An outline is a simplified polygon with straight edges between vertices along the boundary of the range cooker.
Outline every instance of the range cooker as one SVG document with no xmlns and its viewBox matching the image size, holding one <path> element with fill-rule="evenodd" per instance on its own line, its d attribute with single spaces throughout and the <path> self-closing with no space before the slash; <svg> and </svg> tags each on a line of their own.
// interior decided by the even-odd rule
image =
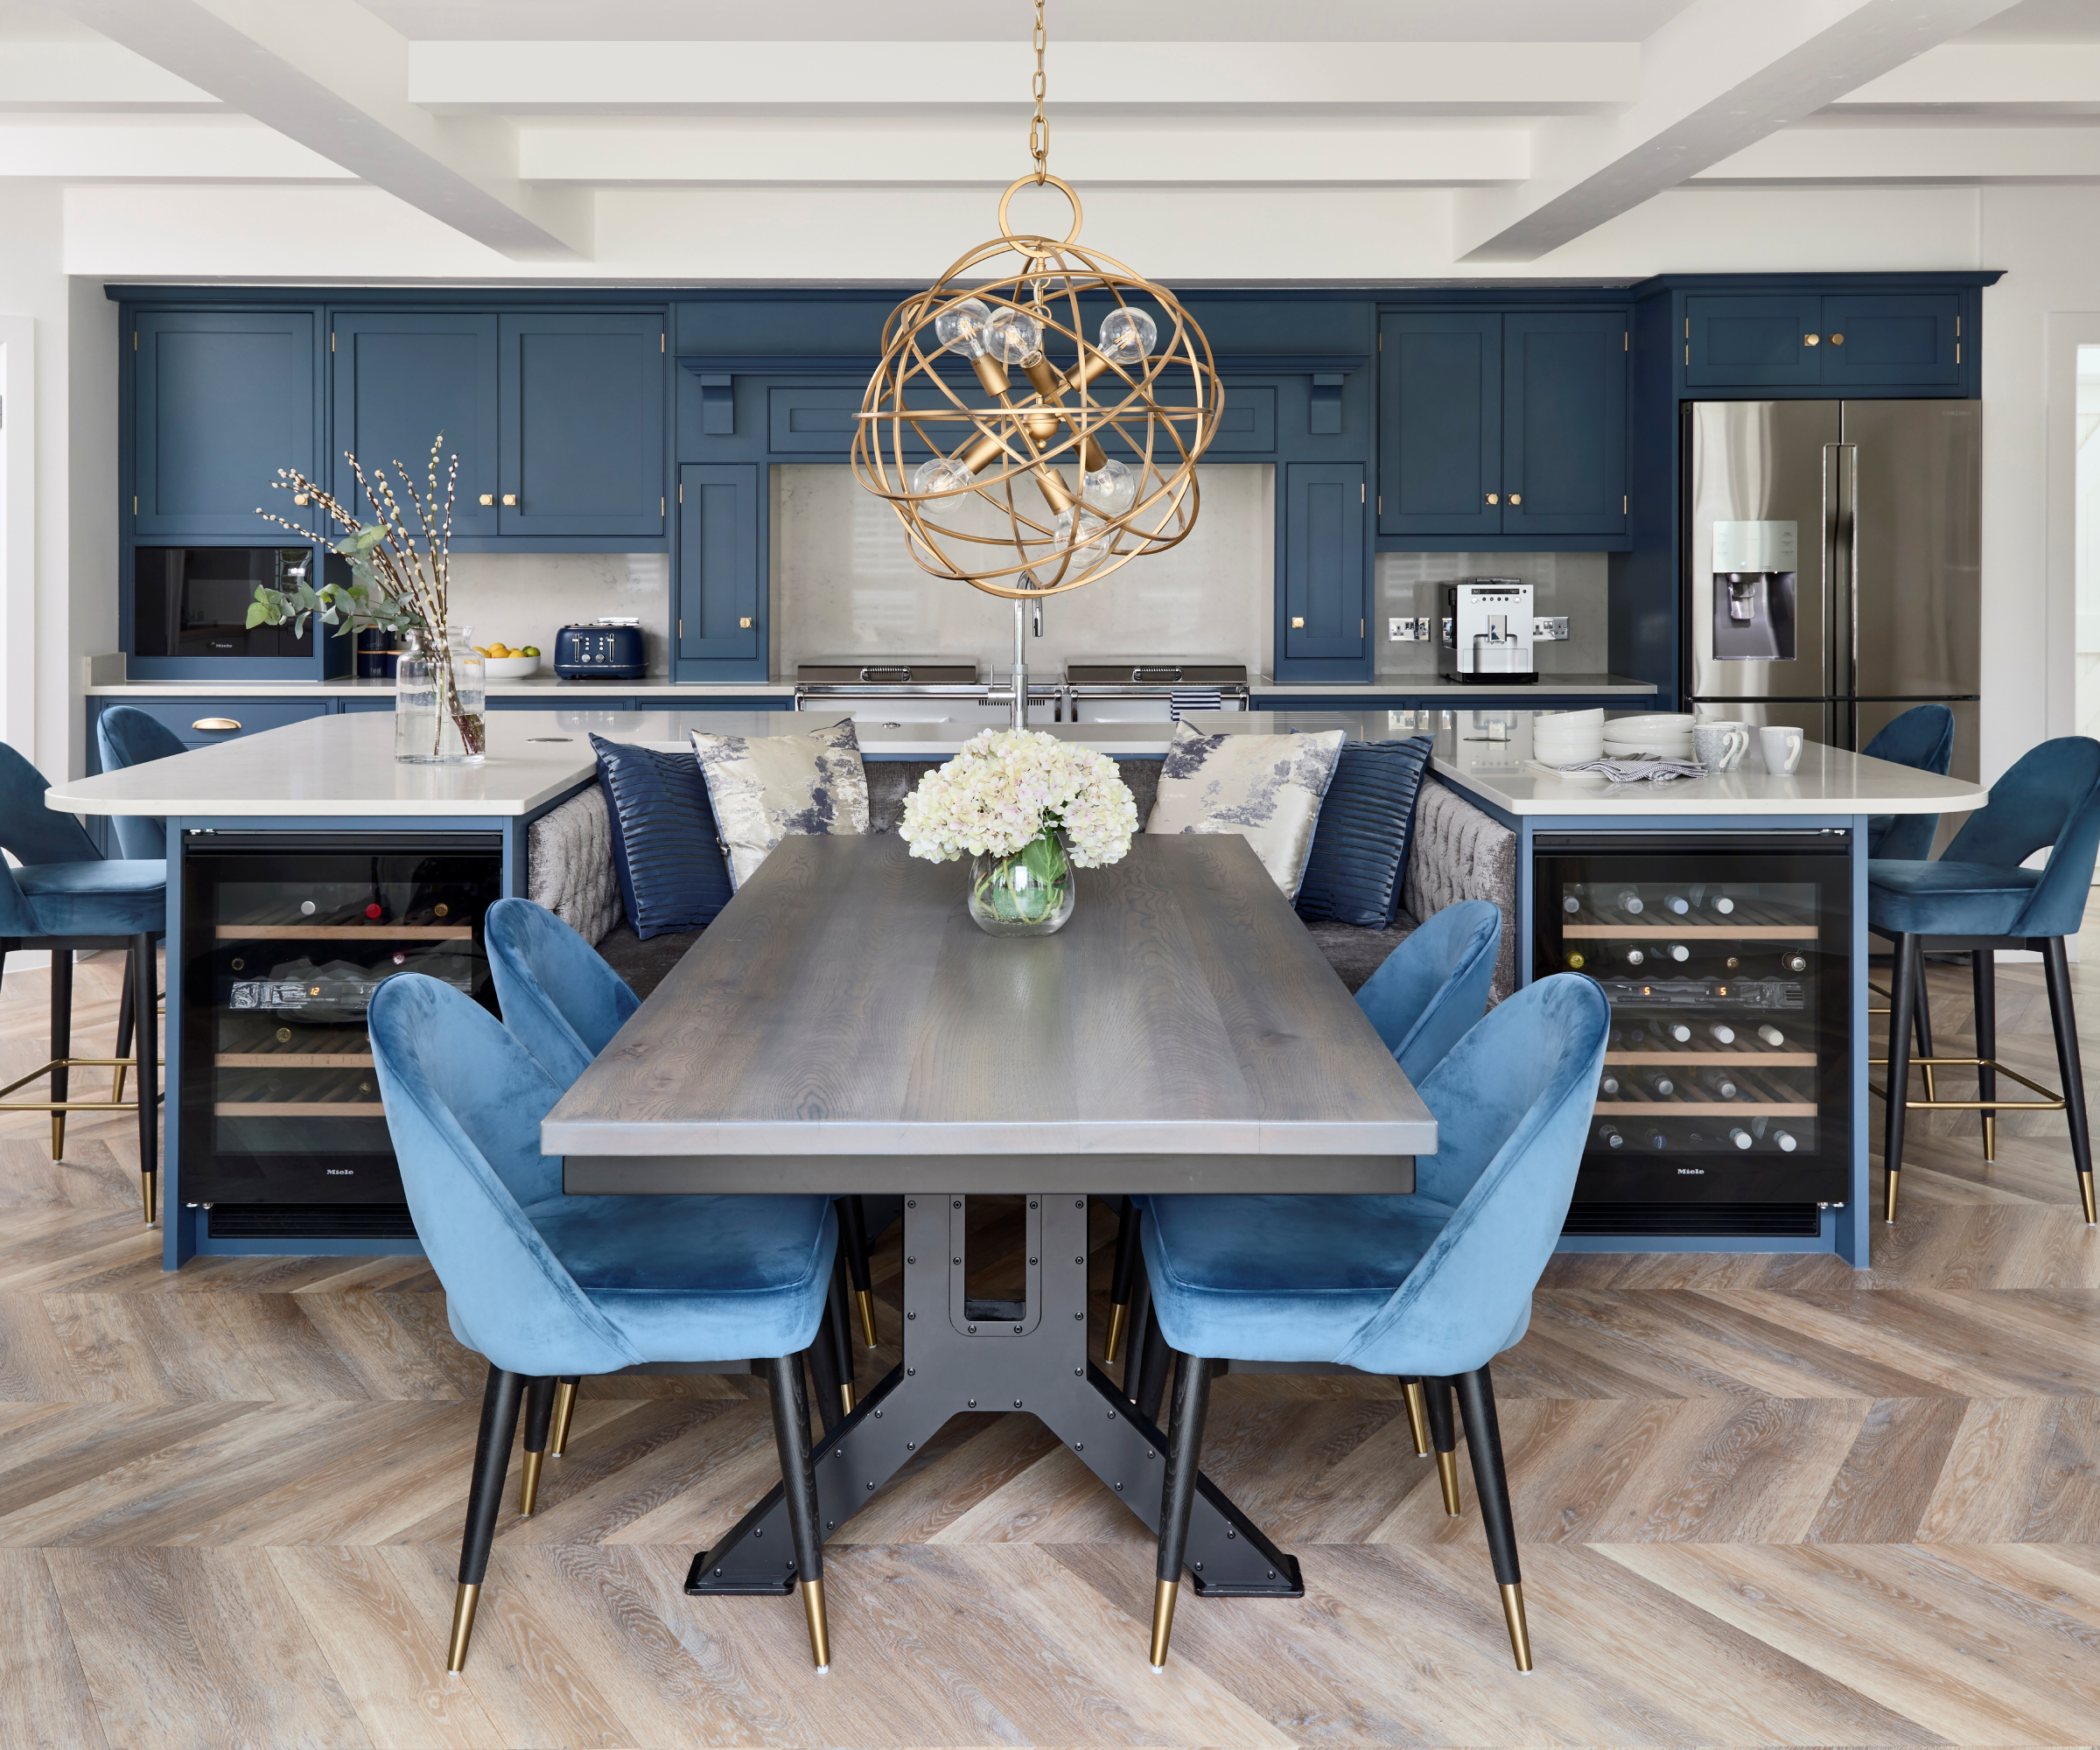
<svg viewBox="0 0 2100 1750">
<path fill-rule="evenodd" d="M 794 710 L 846 708 L 859 715 L 910 720 L 1004 721 L 1011 713 L 1013 695 L 1011 670 L 981 681 L 976 663 L 943 658 L 869 661 L 841 657 L 797 664 Z M 1250 688 L 1245 664 L 1120 660 L 1080 662 L 1067 665 L 1060 681 L 1028 680 L 1026 690 L 1031 715 L 1046 706 L 1052 723 L 1178 718 L 1185 710 L 1247 710 Z"/>
</svg>

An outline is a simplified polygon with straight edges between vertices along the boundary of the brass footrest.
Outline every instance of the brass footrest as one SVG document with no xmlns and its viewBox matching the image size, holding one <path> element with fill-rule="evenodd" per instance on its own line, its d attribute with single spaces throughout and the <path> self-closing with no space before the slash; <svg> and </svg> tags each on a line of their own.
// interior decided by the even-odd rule
<svg viewBox="0 0 2100 1750">
<path fill-rule="evenodd" d="M 51 1113 L 77 1111 L 113 1111 L 135 1110 L 136 1102 L 119 1100 L 98 1101 L 9 1101 L 4 1097 L 28 1083 L 60 1070 L 102 1068 L 136 1069 L 136 1057 L 57 1057 L 0 1088 L 0 1111 L 30 1111 Z M 164 1068 L 164 1058 L 158 1062 Z"/>
<path fill-rule="evenodd" d="M 1920 1068 L 1943 1068 L 1952 1067 L 1988 1068 L 2044 1096 L 2041 1100 L 2026 1101 L 1996 1098 L 1960 1101 L 1928 1097 L 1922 1100 L 1905 1099 L 1906 1110 L 1964 1110 L 2001 1111 L 2035 1110 L 2061 1111 L 2067 1104 L 2062 1093 L 2054 1094 L 2043 1085 L 1994 1060 L 1970 1057 L 1912 1057 L 1910 1066 Z M 1870 1092 L 1885 1100 L 1889 1097 L 1887 1088 L 1870 1082 Z M 1888 1059 L 1869 1057 L 1869 1067 L 1887 1067 Z"/>
</svg>

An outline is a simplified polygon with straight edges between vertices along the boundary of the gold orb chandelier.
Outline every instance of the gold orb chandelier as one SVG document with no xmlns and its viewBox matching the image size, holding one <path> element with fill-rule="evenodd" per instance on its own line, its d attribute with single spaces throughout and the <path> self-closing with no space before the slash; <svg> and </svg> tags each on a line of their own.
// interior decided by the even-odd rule
<svg viewBox="0 0 2100 1750">
<path fill-rule="evenodd" d="M 999 236 L 968 250 L 928 290 L 905 300 L 884 326 L 882 359 L 867 387 L 853 440 L 852 466 L 862 485 L 890 503 L 904 526 L 913 558 L 928 573 L 1021 603 L 1073 590 L 1186 538 L 1200 503 L 1194 470 L 1216 433 L 1222 396 L 1208 340 L 1172 293 L 1108 256 L 1076 246 L 1084 215 L 1075 190 L 1047 170 L 1048 130 L 1043 110 L 1044 0 L 1035 0 L 1035 108 L 1029 144 L 1036 167 L 1011 184 L 998 203 Z M 1049 185 L 1070 200 L 1071 227 L 1062 240 L 1012 231 L 1007 214 L 1017 192 Z M 948 364 L 953 354 L 969 361 L 968 375 Z M 987 278 L 975 276 L 1001 264 L 1012 270 Z"/>
</svg>

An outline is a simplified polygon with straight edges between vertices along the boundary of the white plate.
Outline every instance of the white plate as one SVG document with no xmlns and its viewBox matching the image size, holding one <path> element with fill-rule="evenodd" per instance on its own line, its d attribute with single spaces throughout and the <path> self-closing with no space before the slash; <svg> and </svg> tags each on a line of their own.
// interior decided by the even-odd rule
<svg viewBox="0 0 2100 1750">
<path fill-rule="evenodd" d="M 1613 718 L 1605 724 L 1606 732 L 1615 737 L 1642 737 L 1657 733 L 1689 733 L 1696 724 L 1696 717 L 1688 713 L 1657 713 Z"/>
<path fill-rule="evenodd" d="M 1614 759 L 1628 759 L 1650 757 L 1676 760 L 1690 760 L 1693 756 L 1691 743 L 1688 741 L 1680 746 L 1618 743 L 1607 740 L 1603 746 L 1604 757 Z"/>
</svg>

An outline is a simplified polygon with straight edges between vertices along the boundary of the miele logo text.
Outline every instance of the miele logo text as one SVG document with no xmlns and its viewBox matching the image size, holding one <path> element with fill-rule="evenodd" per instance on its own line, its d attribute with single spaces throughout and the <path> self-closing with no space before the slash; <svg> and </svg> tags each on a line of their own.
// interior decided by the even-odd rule
<svg viewBox="0 0 2100 1750">
<path fill-rule="evenodd" d="M 339 1168 L 325 1170 L 328 1176 L 354 1176 L 354 1169 Z"/>
<path fill-rule="evenodd" d="M 1704 1176 L 1705 1169 L 1686 1166 L 1681 1166 L 1675 1170 L 1680 1175 L 1689 1175 Z"/>
</svg>

